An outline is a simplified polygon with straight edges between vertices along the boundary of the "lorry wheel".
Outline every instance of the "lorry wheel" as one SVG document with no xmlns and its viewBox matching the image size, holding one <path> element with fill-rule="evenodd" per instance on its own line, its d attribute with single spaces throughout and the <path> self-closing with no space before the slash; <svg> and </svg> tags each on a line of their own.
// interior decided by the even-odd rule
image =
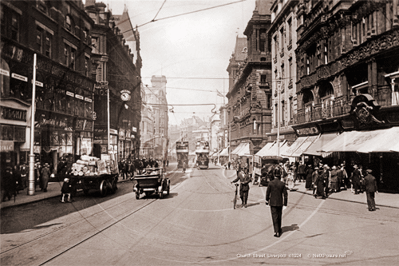
<svg viewBox="0 0 399 266">
<path fill-rule="evenodd" d="M 102 182 L 101 180 L 100 189 L 100 193 L 102 197 L 105 197 L 107 194 L 107 182 L 108 181 L 104 180 Z"/>
</svg>

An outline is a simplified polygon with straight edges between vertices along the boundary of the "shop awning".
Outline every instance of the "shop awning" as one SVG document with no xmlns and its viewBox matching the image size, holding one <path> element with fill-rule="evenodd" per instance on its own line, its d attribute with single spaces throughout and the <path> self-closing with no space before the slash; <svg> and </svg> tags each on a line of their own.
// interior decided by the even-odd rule
<svg viewBox="0 0 399 266">
<path fill-rule="evenodd" d="M 277 143 L 274 143 L 274 145 L 266 151 L 264 155 L 261 157 L 265 157 L 278 156 L 278 147 Z M 283 141 L 279 143 L 280 147 L 280 156 L 282 153 L 284 145 L 285 147 L 286 145 L 286 140 L 283 140 Z"/>
<path fill-rule="evenodd" d="M 231 154 L 235 155 L 239 154 L 238 153 L 241 149 L 243 147 L 244 143 L 240 143 L 231 153 Z"/>
<path fill-rule="evenodd" d="M 321 156 L 326 153 L 321 152 L 326 145 L 331 141 L 338 136 L 338 133 L 331 133 L 327 134 L 323 134 L 309 146 L 307 150 L 303 152 L 303 154 Z"/>
<path fill-rule="evenodd" d="M 321 151 L 330 152 L 366 152 L 364 153 L 373 152 L 386 152 L 391 151 L 391 147 L 397 143 L 397 139 L 398 133 L 397 129 L 392 130 L 390 129 L 380 129 L 382 130 L 362 131 L 355 131 L 345 132 L 335 138 L 327 145 Z M 391 142 L 386 138 L 390 137 Z"/>
<path fill-rule="evenodd" d="M 392 147 L 398 146 L 399 148 L 399 127 L 394 127 L 392 128 L 380 130 L 375 130 L 379 132 L 378 133 L 377 136 L 370 140 L 364 145 L 359 149 L 357 151 L 362 153 L 381 152 L 393 152 Z"/>
<path fill-rule="evenodd" d="M 312 144 L 319 138 L 319 135 L 315 135 L 317 136 L 310 136 L 294 151 L 291 156 L 294 157 L 298 157 L 302 155 L 309 147 Z"/>
<path fill-rule="evenodd" d="M 267 151 L 268 150 L 273 146 L 275 142 L 270 142 L 268 143 L 260 150 L 254 155 L 259 156 L 261 156 L 259 157 L 265 156 L 265 155 Z"/>
<path fill-rule="evenodd" d="M 301 145 L 306 141 L 308 137 L 300 137 L 283 153 L 281 153 L 283 157 L 284 156 L 292 157 L 294 153 L 299 147 Z"/>
<path fill-rule="evenodd" d="M 223 149 L 220 153 L 219 156 L 229 156 L 228 152 L 228 148 Z"/>
<path fill-rule="evenodd" d="M 241 143 L 243 144 L 242 148 L 238 151 L 237 155 L 240 156 L 247 156 L 251 155 L 250 152 L 250 144 L 248 143 Z"/>
</svg>

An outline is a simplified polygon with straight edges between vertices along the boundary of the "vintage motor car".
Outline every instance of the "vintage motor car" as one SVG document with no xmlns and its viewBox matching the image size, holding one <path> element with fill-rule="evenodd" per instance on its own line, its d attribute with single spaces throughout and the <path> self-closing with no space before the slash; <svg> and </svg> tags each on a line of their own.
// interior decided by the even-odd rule
<svg viewBox="0 0 399 266">
<path fill-rule="evenodd" d="M 136 181 L 133 187 L 133 190 L 136 194 L 136 199 L 139 199 L 141 194 L 144 193 L 147 197 L 155 193 L 157 194 L 159 198 L 162 198 L 165 191 L 168 196 L 170 192 L 170 179 L 165 176 L 165 172 L 163 168 L 146 168 L 143 173 L 134 177 L 133 180 Z"/>
</svg>

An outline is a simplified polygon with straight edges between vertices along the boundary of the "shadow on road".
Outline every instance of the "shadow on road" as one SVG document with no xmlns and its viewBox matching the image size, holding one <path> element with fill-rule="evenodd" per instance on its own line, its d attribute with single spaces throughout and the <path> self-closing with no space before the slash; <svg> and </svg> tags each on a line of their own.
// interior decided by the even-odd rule
<svg viewBox="0 0 399 266">
<path fill-rule="evenodd" d="M 132 186 L 131 182 L 126 182 L 123 184 L 118 184 L 118 189 L 114 194 L 110 194 L 105 197 L 101 197 L 100 193 L 96 191 L 90 192 L 87 196 L 82 192 L 78 192 L 71 203 L 60 203 L 60 197 L 49 198 L 44 200 L 23 205 L 16 206 L 11 208 L 6 208 L 1 210 L 0 215 L 1 222 L 0 227 L 0 234 L 5 234 L 18 233 L 25 230 L 34 230 L 46 227 L 54 226 L 57 224 L 43 225 L 43 224 L 63 216 L 86 209 L 110 200 L 128 193 L 133 193 L 131 188 Z"/>
<path fill-rule="evenodd" d="M 290 226 L 283 226 L 282 229 L 283 234 L 284 232 L 295 231 L 299 229 L 299 226 L 297 224 L 293 224 Z"/>
</svg>

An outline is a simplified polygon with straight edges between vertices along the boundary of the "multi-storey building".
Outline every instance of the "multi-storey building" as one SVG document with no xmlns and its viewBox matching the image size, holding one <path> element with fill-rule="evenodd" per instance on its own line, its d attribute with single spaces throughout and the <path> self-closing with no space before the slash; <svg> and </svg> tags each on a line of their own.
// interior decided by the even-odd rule
<svg viewBox="0 0 399 266">
<path fill-rule="evenodd" d="M 297 36 L 296 32 L 297 24 L 297 6 L 298 0 L 291 0 L 285 1 L 279 0 L 275 0 L 271 8 L 271 19 L 272 23 L 267 34 L 271 37 L 272 65 L 272 75 L 273 117 L 272 129 L 269 135 L 271 140 L 276 140 L 277 130 L 279 130 L 280 139 L 285 140 L 290 144 L 295 141 L 296 135 L 292 127 L 294 121 L 294 117 L 296 113 L 296 102 L 297 98 L 296 93 L 296 56 L 295 51 L 297 47 Z"/>
<path fill-rule="evenodd" d="M 297 6 L 298 25 L 296 30 L 298 35 L 296 54 L 297 66 L 297 116 L 296 123 L 293 127 L 300 138 L 321 134 L 320 140 L 325 136 L 327 141 L 329 135 L 344 132 L 348 137 L 353 133 L 360 134 L 352 144 L 357 146 L 347 150 L 336 143 L 336 146 L 325 151 L 336 151 L 328 157 L 319 159 L 335 164 L 345 161 L 350 172 L 350 164 L 362 164 L 364 168 L 371 168 L 386 189 L 399 190 L 399 182 L 397 177 L 399 156 L 397 152 L 376 152 L 360 153 L 362 143 L 379 132 L 374 130 L 399 126 L 398 84 L 399 70 L 399 1 L 310 1 L 300 0 Z M 309 156 L 309 159 L 318 159 L 312 155 L 322 155 L 319 151 L 323 151 L 322 140 Z"/>
<path fill-rule="evenodd" d="M 97 117 L 95 124 L 95 143 L 98 148 L 98 156 L 110 154 L 118 160 L 132 156 L 137 157 L 140 145 L 139 138 L 139 125 L 141 118 L 141 93 L 140 86 L 141 82 L 140 71 L 141 64 L 137 66 L 133 64 L 133 55 L 125 41 L 123 35 L 117 26 L 111 11 L 107 10 L 105 3 L 96 3 L 95 0 L 86 1 L 86 11 L 96 24 L 93 27 L 91 38 L 92 48 L 92 62 L 94 66 L 92 73 L 97 83 L 95 91 L 95 110 Z"/>
<path fill-rule="evenodd" d="M 248 23 L 244 33 L 247 37 L 246 44 L 238 37 L 236 47 L 227 69 L 229 73 L 229 92 L 227 93 L 230 140 L 230 152 L 234 153 L 234 149 L 240 145 L 245 146 L 243 150 L 249 151 L 249 155 L 254 154 L 261 149 L 267 141 L 266 133 L 271 131 L 272 98 L 271 79 L 271 64 L 270 43 L 267 33 L 271 23 L 271 17 L 270 13 L 271 1 L 261 0 L 257 0 L 255 9 L 252 17 Z M 242 56 L 245 52 L 248 55 L 242 60 Z"/>
<path fill-rule="evenodd" d="M 151 105 L 154 111 L 155 120 L 154 129 L 154 158 L 158 159 L 162 159 L 165 154 L 163 152 L 167 152 L 168 142 L 168 125 L 169 121 L 168 112 L 168 104 L 166 96 L 166 85 L 167 81 L 165 76 L 157 76 L 153 75 L 151 79 L 152 87 L 146 87 L 147 104 Z"/>
<path fill-rule="evenodd" d="M 0 168 L 5 169 L 5 164 L 20 164 L 27 163 L 30 145 L 30 132 L 34 129 L 34 152 L 38 160 L 44 163 L 49 163 L 56 172 L 60 157 L 65 156 L 73 160 L 75 156 L 92 153 L 94 118 L 94 88 L 95 82 L 91 77 L 91 38 L 93 21 L 85 12 L 82 1 L 9 1 L 3 0 L 1 4 L 1 34 L 0 109 L 0 148 L 2 164 Z M 34 54 L 37 54 L 36 65 L 37 70 L 35 88 L 35 117 L 31 118 L 31 112 L 34 59 Z M 35 119 L 35 129 L 30 128 L 31 119 Z"/>
<path fill-rule="evenodd" d="M 154 157 L 154 144 L 155 140 L 154 136 L 155 126 L 155 115 L 152 106 L 147 104 L 147 97 L 144 86 L 142 84 L 142 101 L 141 118 L 140 133 L 141 139 L 140 144 L 141 142 L 140 149 L 140 157 L 147 158 Z"/>
</svg>

